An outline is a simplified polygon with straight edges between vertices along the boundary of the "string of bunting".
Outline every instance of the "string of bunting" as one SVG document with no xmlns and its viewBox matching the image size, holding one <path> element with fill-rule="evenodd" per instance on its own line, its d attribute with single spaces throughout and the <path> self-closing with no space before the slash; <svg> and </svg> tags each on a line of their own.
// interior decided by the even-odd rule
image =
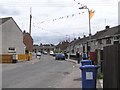
<svg viewBox="0 0 120 90">
<path fill-rule="evenodd" d="M 70 16 L 75 17 L 73 16 L 78 15 L 82 13 L 78 13 L 76 14 L 68 15 L 66 16 L 62 16 L 58 18 L 51 19 L 39 22 L 36 24 L 42 23 L 40 24 L 44 23 L 48 21 L 54 21 L 62 19 L 72 17 Z M 84 13 L 83 11 L 82 14 Z"/>
</svg>

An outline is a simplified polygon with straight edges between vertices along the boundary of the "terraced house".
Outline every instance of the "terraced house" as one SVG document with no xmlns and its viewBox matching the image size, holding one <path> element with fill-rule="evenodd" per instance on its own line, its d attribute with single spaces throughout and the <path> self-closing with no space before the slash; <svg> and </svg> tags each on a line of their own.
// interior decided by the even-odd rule
<svg viewBox="0 0 120 90">
<path fill-rule="evenodd" d="M 108 27 L 110 26 L 106 26 L 105 30 L 98 31 L 97 33 L 91 36 L 91 40 L 90 39 L 89 41 L 89 37 L 85 37 L 85 36 L 82 38 L 77 39 L 71 42 L 70 46 L 69 44 L 69 48 L 68 50 L 72 51 L 70 52 L 74 54 L 76 51 L 82 52 L 84 51 L 86 52 L 90 49 L 91 52 L 94 52 L 99 49 L 99 50 L 103 50 L 104 47 L 115 44 L 120 44 L 120 26 L 116 26 L 111 28 Z M 90 41 L 91 41 L 91 45 L 90 46 Z"/>
<path fill-rule="evenodd" d="M 120 44 L 120 25 L 118 26 L 116 26 L 111 28 L 108 26 L 105 27 L 105 30 L 103 30 L 96 32 L 97 33 L 91 36 L 91 40 L 90 41 L 89 37 L 85 37 L 85 35 L 83 38 L 79 38 L 75 40 L 73 40 L 70 44 L 67 49 L 70 53 L 70 55 L 75 55 L 75 52 L 79 51 L 80 53 L 84 52 L 88 53 L 90 50 L 90 59 L 97 60 L 98 64 L 100 65 L 103 61 L 103 51 L 104 47 L 116 44 Z"/>
</svg>

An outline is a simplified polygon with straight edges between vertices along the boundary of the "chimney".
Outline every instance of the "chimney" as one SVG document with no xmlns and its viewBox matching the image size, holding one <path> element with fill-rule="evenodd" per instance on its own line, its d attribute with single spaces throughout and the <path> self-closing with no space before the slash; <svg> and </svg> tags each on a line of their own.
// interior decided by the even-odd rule
<svg viewBox="0 0 120 90">
<path fill-rule="evenodd" d="M 110 28 L 111 27 L 107 25 L 105 28 L 106 29 Z"/>
<path fill-rule="evenodd" d="M 80 37 L 77 38 L 80 39 Z"/>
<path fill-rule="evenodd" d="M 85 38 L 86 36 L 87 35 L 82 36 Z"/>
<path fill-rule="evenodd" d="M 24 34 L 27 32 L 24 30 L 23 33 Z"/>
<path fill-rule="evenodd" d="M 76 38 L 73 39 L 76 40 Z"/>
</svg>

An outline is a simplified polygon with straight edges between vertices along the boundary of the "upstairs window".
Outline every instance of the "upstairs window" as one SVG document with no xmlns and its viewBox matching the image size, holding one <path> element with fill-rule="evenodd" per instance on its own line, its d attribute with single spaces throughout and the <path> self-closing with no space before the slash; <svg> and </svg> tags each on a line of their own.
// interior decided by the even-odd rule
<svg viewBox="0 0 120 90">
<path fill-rule="evenodd" d="M 111 39 L 109 38 L 106 39 L 106 44 L 111 44 Z"/>
<path fill-rule="evenodd" d="M 102 44 L 102 39 L 99 39 L 98 42 L 98 44 Z"/>
</svg>

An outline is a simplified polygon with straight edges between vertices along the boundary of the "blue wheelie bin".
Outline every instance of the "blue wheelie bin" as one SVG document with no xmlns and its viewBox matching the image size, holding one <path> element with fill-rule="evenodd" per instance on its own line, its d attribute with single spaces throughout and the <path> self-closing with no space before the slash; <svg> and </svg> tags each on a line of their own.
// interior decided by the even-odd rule
<svg viewBox="0 0 120 90">
<path fill-rule="evenodd" d="M 92 65 L 92 60 L 81 60 L 81 64 L 82 66 L 85 65 Z"/>
<path fill-rule="evenodd" d="M 85 66 L 81 66 L 80 68 L 82 71 L 82 90 L 90 89 L 91 90 L 96 90 L 96 83 L 97 73 L 97 69 L 100 67 L 96 65 L 83 65 Z"/>
</svg>

